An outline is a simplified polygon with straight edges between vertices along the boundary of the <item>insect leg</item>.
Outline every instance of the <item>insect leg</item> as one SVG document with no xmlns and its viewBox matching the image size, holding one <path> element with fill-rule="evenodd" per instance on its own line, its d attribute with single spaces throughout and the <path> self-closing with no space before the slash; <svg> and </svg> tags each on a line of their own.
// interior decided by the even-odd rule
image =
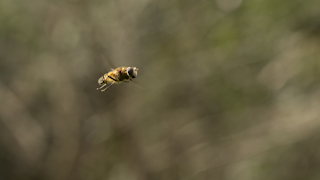
<svg viewBox="0 0 320 180">
<path fill-rule="evenodd" d="M 96 89 L 99 90 L 106 86 L 108 84 L 104 84 L 100 87 Z"/>
<path fill-rule="evenodd" d="M 112 82 L 109 86 L 104 89 L 101 90 L 101 92 L 103 92 L 114 84 L 116 82 Z"/>
</svg>

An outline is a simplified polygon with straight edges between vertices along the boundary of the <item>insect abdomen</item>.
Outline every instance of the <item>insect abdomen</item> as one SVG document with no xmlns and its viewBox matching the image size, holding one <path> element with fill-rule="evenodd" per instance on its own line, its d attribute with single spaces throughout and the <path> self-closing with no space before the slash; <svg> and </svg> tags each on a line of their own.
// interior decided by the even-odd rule
<svg viewBox="0 0 320 180">
<path fill-rule="evenodd" d="M 113 71 L 111 72 L 110 72 L 104 75 L 104 79 L 106 80 L 106 84 L 107 83 L 119 82 L 119 80 L 115 74 L 115 72 Z"/>
<path fill-rule="evenodd" d="M 103 85 L 104 83 L 104 76 L 103 76 L 98 79 L 98 83 L 99 85 Z"/>
</svg>

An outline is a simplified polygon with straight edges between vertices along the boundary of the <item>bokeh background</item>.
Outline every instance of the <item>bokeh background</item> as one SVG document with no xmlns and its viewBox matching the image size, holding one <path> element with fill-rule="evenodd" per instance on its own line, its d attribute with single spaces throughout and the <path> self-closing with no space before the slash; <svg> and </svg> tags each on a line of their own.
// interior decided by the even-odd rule
<svg viewBox="0 0 320 180">
<path fill-rule="evenodd" d="M 316 180 L 320 179 L 320 60 L 320 19 L 319 2 L 315 0 L 172 0 L 67 0 L 63 1 L 35 0 L 31 1 L 13 0 L 0 0 L 0 180 L 189 180 Z M 115 85 L 103 93 L 96 90 L 98 78 L 110 70 L 111 66 L 135 66 L 140 68 L 138 77 L 133 82 Z"/>
</svg>

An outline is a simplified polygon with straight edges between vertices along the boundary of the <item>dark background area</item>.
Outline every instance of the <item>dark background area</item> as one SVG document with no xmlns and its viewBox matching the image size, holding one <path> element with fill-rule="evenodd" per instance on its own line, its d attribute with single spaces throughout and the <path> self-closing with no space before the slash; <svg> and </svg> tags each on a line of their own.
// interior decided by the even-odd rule
<svg viewBox="0 0 320 180">
<path fill-rule="evenodd" d="M 320 100 L 320 70 L 320 20 L 319 1 L 315 0 L 210 0 L 135 0 L 92 0 L 42 1 L 0 0 L 0 180 L 175 180 L 302 180 L 320 180 Z M 109 66 L 135 66 L 140 69 L 137 78 L 132 82 L 115 85 L 103 93 L 96 91 L 98 78 L 113 68 Z"/>
</svg>

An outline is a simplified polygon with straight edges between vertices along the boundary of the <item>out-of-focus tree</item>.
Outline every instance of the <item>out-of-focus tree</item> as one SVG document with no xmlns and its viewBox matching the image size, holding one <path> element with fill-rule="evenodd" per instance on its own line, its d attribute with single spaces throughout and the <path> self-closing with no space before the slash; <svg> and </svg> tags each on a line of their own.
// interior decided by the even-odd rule
<svg viewBox="0 0 320 180">
<path fill-rule="evenodd" d="M 172 1 L 136 0 L 85 1 L 81 0 L 55 1 L 34 1 L 0 0 L 0 7 L 0 170 L 0 179 L 9 180 L 73 180 L 93 180 L 100 179 L 139 180 L 156 179 L 174 180 L 183 179 L 268 180 L 319 179 L 319 121 L 320 27 L 318 1 L 240 0 L 180 0 Z M 116 66 L 139 66 L 139 75 L 133 82 L 120 84 L 112 87 L 103 93 L 96 91 L 98 78 Z"/>
</svg>

